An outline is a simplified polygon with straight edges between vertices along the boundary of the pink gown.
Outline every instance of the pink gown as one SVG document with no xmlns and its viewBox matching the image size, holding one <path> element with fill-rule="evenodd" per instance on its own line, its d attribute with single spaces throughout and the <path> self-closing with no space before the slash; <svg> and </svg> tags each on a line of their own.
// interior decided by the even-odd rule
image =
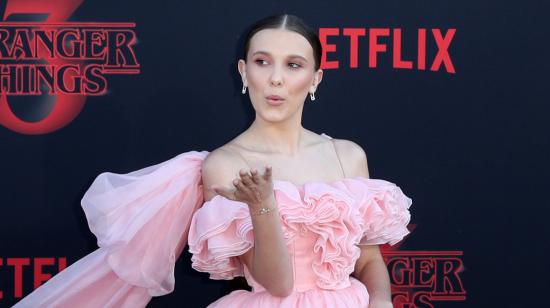
<svg viewBox="0 0 550 308">
<path fill-rule="evenodd" d="M 368 307 L 369 295 L 364 284 L 350 276 L 361 251 L 358 245 L 395 244 L 409 233 L 406 227 L 410 219 L 409 208 L 412 202 L 395 184 L 383 180 L 358 177 L 329 182 L 310 182 L 299 186 L 287 181 L 274 180 L 274 190 L 286 243 L 293 261 L 294 291 L 287 298 L 273 296 L 254 280 L 247 268 L 236 258 L 254 246 L 254 233 L 247 205 L 218 195 L 205 203 L 202 195 L 201 166 L 209 152 L 189 151 L 159 164 L 126 174 L 101 173 L 81 200 L 90 229 L 97 236 L 99 248 L 62 271 L 17 303 L 15 307 L 145 307 L 152 297 L 164 295 L 173 291 L 175 285 L 174 264 L 187 243 L 192 254 L 192 267 L 198 271 L 210 273 L 210 279 L 231 279 L 236 276 L 244 276 L 253 291 L 236 290 L 212 303 L 209 307 Z"/>
</svg>

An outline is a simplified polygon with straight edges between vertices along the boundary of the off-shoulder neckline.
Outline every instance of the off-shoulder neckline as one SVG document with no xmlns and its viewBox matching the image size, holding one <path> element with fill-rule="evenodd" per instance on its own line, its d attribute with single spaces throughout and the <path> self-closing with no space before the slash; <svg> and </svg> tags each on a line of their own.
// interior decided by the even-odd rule
<svg viewBox="0 0 550 308">
<path fill-rule="evenodd" d="M 338 183 L 345 182 L 345 181 L 354 180 L 358 181 L 362 180 L 364 181 L 368 181 L 372 180 L 371 178 L 367 178 L 362 176 L 357 176 L 353 177 L 348 177 L 342 178 L 337 180 L 325 181 L 316 180 L 308 181 L 302 184 L 297 184 L 293 182 L 288 180 L 284 180 L 274 179 L 272 180 L 275 186 L 276 185 L 282 183 L 288 184 L 293 186 L 297 188 L 302 188 L 309 185 L 313 185 L 317 184 L 326 185 L 332 186 Z"/>
<path fill-rule="evenodd" d="M 301 189 L 306 186 L 311 185 L 327 185 L 332 186 L 338 183 L 341 183 L 347 181 L 354 180 L 359 181 L 361 180 L 366 181 L 370 181 L 375 179 L 368 178 L 361 176 L 356 176 L 354 177 L 346 177 L 336 180 L 328 181 L 314 180 L 306 182 L 302 184 L 297 184 L 291 181 L 287 180 L 279 180 L 273 179 L 274 187 L 275 185 L 284 184 L 288 184 L 297 188 Z M 325 137 L 328 139 L 334 139 L 334 138 L 328 135 L 323 132 L 319 135 Z"/>
<path fill-rule="evenodd" d="M 326 181 L 320 181 L 314 180 L 306 182 L 302 184 L 296 184 L 291 181 L 286 180 L 282 180 L 272 179 L 273 185 L 274 190 L 286 192 L 285 187 L 280 187 L 286 185 L 294 188 L 297 191 L 304 191 L 305 186 L 318 185 L 326 185 L 335 188 L 334 185 L 348 181 L 352 181 L 367 182 L 373 183 L 373 181 L 378 181 L 379 179 L 368 178 L 361 176 L 357 176 L 353 177 L 348 177 L 342 178 L 338 180 Z M 221 198 L 231 200 L 219 194 L 215 194 L 210 200 L 204 202 L 209 202 L 216 198 Z"/>
</svg>

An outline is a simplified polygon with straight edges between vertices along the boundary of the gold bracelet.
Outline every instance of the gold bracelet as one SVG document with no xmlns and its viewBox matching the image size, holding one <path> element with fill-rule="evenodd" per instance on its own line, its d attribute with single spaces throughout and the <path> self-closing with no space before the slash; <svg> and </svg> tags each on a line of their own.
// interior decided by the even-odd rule
<svg viewBox="0 0 550 308">
<path fill-rule="evenodd" d="M 254 216 L 259 215 L 266 214 L 271 212 L 272 210 L 273 209 L 266 207 L 261 208 L 257 213 L 252 213 L 250 214 Z"/>
</svg>

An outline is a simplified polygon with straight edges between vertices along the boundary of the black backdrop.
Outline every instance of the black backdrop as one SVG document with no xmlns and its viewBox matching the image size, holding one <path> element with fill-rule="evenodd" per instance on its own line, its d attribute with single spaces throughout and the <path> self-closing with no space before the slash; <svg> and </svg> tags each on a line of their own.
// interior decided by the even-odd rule
<svg viewBox="0 0 550 308">
<path fill-rule="evenodd" d="M 549 141 L 547 78 L 548 65 L 548 23 L 543 20 L 550 7 L 543 1 L 300 1 L 245 1 L 233 2 L 211 1 L 127 1 L 85 0 L 71 16 L 70 21 L 135 22 L 139 42 L 135 47 L 141 74 L 109 76 L 109 92 L 104 96 L 88 97 L 81 113 L 65 127 L 49 133 L 29 135 L 0 126 L 0 259 L 1 307 L 16 303 L 14 267 L 7 265 L 8 259 L 29 258 L 31 265 L 23 268 L 23 295 L 33 290 L 33 260 L 39 257 L 66 258 L 70 264 L 97 248 L 95 239 L 88 229 L 79 201 L 95 176 L 104 171 L 124 173 L 163 161 L 188 150 L 211 150 L 231 139 L 249 125 L 253 115 L 247 96 L 241 96 L 236 63 L 244 29 L 255 20 L 273 13 L 288 12 L 302 17 L 315 28 L 340 28 L 340 36 L 328 38 L 338 49 L 326 57 L 340 61 L 339 69 L 327 69 L 315 102 L 305 104 L 303 125 L 314 131 L 358 142 L 367 152 L 371 176 L 395 182 L 413 199 L 412 214 L 413 233 L 399 246 L 399 251 L 462 252 L 463 270 L 459 273 L 465 292 L 464 299 L 431 302 L 436 307 L 532 307 L 545 301 L 544 295 L 549 287 L 547 200 Z M 433 40 L 428 42 L 427 70 L 392 68 L 391 37 L 378 40 L 388 45 L 388 52 L 378 54 L 378 68 L 368 68 L 368 39 L 359 38 L 359 68 L 349 68 L 349 39 L 342 35 L 342 28 L 400 28 L 403 32 L 403 59 L 415 59 L 418 28 L 457 29 L 448 50 L 457 73 L 428 70 L 436 50 Z M 230 291 L 228 282 L 208 280 L 208 275 L 191 270 L 189 255 L 184 253 L 177 263 L 175 293 L 151 301 L 150 307 L 202 307 Z M 52 101 L 20 96 L 9 101 L 16 116 L 31 122 L 45 116 Z M 44 272 L 55 273 L 56 266 L 45 267 Z M 0 4 L 0 13 L 7 5 L 5 0 Z"/>
</svg>

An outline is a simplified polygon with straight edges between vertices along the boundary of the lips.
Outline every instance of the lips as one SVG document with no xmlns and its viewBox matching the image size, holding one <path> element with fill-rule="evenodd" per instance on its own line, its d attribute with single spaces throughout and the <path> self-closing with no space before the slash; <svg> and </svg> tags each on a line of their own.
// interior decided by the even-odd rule
<svg viewBox="0 0 550 308">
<path fill-rule="evenodd" d="M 284 100 L 284 98 L 280 96 L 276 95 L 269 95 L 271 96 L 267 96 L 266 99 L 267 103 L 272 106 L 278 106 L 283 104 Z"/>
</svg>

